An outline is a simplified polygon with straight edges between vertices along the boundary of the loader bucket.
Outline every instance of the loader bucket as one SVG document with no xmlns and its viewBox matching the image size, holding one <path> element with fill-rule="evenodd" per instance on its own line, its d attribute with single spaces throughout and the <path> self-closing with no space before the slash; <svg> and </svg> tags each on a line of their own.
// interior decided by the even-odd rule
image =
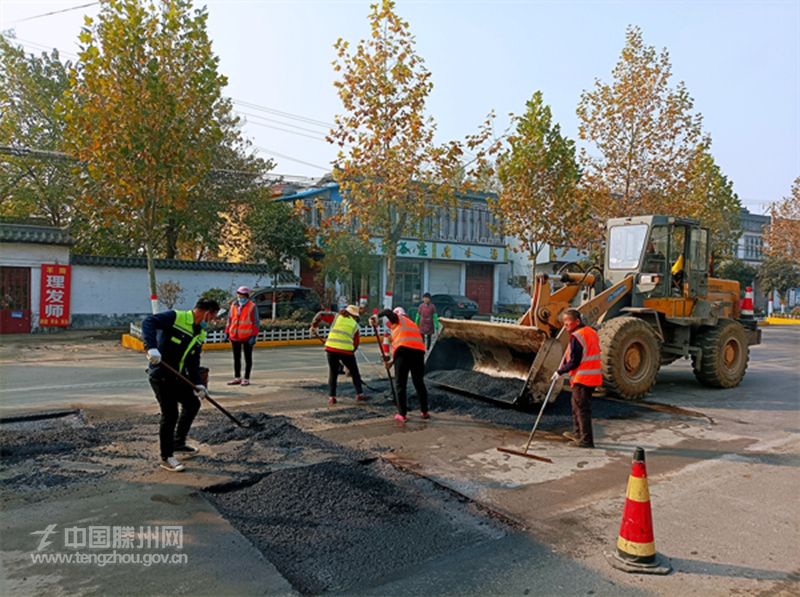
<svg viewBox="0 0 800 597">
<path fill-rule="evenodd" d="M 440 318 L 441 328 L 438 338 L 426 360 L 426 378 L 437 385 L 481 398 L 520 406 L 542 399 L 547 390 L 547 384 L 544 385 L 544 392 L 536 391 L 532 394 L 527 388 L 545 372 L 549 377 L 558 365 L 559 354 L 557 349 L 551 350 L 551 343 L 560 344 L 538 328 L 527 326 Z M 545 358 L 551 351 L 553 357 Z M 535 360 L 538 366 L 532 370 Z M 543 354 L 537 359 L 544 346 Z M 550 365 L 555 358 L 555 366 Z"/>
</svg>

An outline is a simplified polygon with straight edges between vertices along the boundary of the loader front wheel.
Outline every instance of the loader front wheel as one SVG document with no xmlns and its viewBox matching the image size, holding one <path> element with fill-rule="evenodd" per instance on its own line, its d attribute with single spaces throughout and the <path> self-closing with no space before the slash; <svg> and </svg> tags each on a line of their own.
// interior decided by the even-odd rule
<svg viewBox="0 0 800 597">
<path fill-rule="evenodd" d="M 642 398 L 654 383 L 660 367 L 660 343 L 653 329 L 647 322 L 635 317 L 622 316 L 610 320 L 601 327 L 598 334 L 600 338 L 603 385 L 607 392 L 613 395 L 632 400 Z"/>
<path fill-rule="evenodd" d="M 696 343 L 702 350 L 700 358 L 693 358 L 693 368 L 695 376 L 701 384 L 712 387 L 729 388 L 737 386 L 741 381 L 748 365 L 749 357 L 749 349 L 744 329 L 738 322 L 730 320 L 721 320 L 716 326 L 701 328 Z"/>
</svg>

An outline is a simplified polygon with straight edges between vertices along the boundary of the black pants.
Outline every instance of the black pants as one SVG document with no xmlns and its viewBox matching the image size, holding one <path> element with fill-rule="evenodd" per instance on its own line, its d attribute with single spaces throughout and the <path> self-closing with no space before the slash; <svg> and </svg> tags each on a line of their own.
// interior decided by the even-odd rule
<svg viewBox="0 0 800 597">
<path fill-rule="evenodd" d="M 426 347 L 429 351 L 430 347 L 431 341 L 433 334 L 422 334 Z"/>
<path fill-rule="evenodd" d="M 580 437 L 580 443 L 592 446 L 594 445 L 591 415 L 591 398 L 594 388 L 580 384 L 575 384 L 572 389 L 572 401 L 573 429 L 576 436 Z"/>
<path fill-rule="evenodd" d="M 350 372 L 352 381 L 358 395 L 363 393 L 362 383 L 354 353 L 343 353 L 330 351 L 326 351 L 327 358 L 329 369 L 328 385 L 329 389 L 329 396 L 334 397 L 336 396 L 338 377 L 341 363 Z"/>
<path fill-rule="evenodd" d="M 411 349 L 406 347 L 401 347 L 396 350 L 394 357 L 394 364 L 396 377 L 397 407 L 400 416 L 407 416 L 407 393 L 406 389 L 409 373 L 411 374 L 412 381 L 417 393 L 420 405 L 420 413 L 428 413 L 428 397 L 426 387 L 424 383 L 424 351 Z"/>
<path fill-rule="evenodd" d="M 151 377 L 150 382 L 161 409 L 161 415 L 159 431 L 160 449 L 161 459 L 173 456 L 174 446 L 181 446 L 186 443 L 186 438 L 194 419 L 200 408 L 200 402 L 189 385 L 175 378 L 155 379 Z M 179 403 L 181 405 L 180 416 L 178 410 Z"/>
<path fill-rule="evenodd" d="M 252 369 L 252 358 L 253 346 L 246 341 L 243 342 L 231 341 L 234 358 L 234 377 L 238 379 L 241 377 L 241 355 L 242 349 L 244 349 L 245 365 L 245 373 L 244 378 L 249 380 Z"/>
</svg>

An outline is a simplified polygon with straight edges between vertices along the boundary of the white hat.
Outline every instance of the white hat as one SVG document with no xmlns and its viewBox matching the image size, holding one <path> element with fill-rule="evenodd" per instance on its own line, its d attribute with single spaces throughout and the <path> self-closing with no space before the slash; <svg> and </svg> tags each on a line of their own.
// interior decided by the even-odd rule
<svg viewBox="0 0 800 597">
<path fill-rule="evenodd" d="M 360 316 L 359 307 L 356 305 L 348 305 L 345 310 L 351 315 L 356 318 Z"/>
<path fill-rule="evenodd" d="M 406 315 L 406 314 L 405 310 L 401 307 L 397 307 L 394 309 L 394 313 L 398 315 Z"/>
</svg>

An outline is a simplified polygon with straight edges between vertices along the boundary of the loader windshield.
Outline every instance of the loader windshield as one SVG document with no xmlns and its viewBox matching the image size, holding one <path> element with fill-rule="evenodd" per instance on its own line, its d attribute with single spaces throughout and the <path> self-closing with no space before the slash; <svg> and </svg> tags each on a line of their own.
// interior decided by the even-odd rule
<svg viewBox="0 0 800 597">
<path fill-rule="evenodd" d="M 627 270 L 637 269 L 649 227 L 645 224 L 614 226 L 610 228 L 608 244 L 608 261 L 610 269 Z"/>
</svg>

